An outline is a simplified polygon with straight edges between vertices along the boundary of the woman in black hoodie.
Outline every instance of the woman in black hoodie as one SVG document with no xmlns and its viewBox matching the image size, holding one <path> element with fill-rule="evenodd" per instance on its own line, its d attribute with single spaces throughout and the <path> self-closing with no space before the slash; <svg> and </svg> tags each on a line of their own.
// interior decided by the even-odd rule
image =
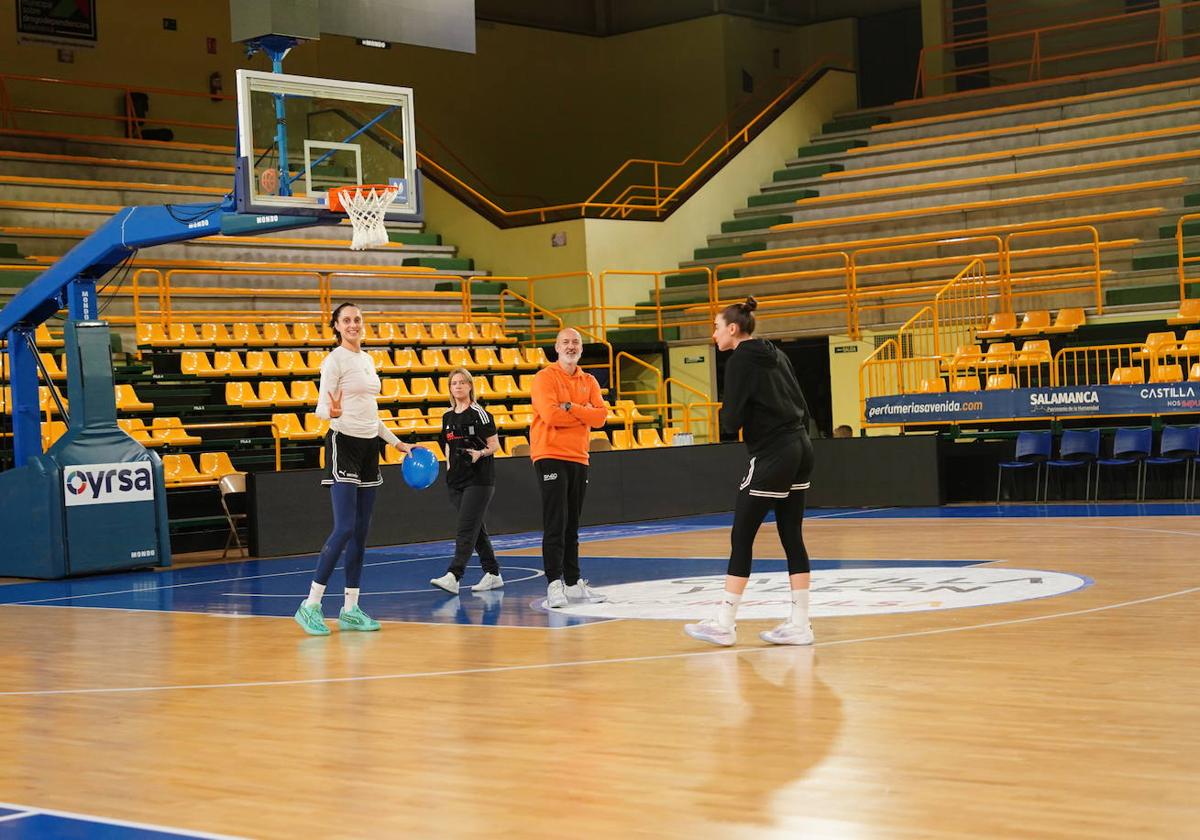
<svg viewBox="0 0 1200 840">
<path fill-rule="evenodd" d="M 734 434 L 741 430 L 750 458 L 748 471 L 739 488 L 731 537 L 731 552 L 723 595 L 715 618 L 684 626 L 688 636 L 725 647 L 736 643 L 736 612 L 751 573 L 753 541 L 768 511 L 774 508 L 779 536 L 787 557 L 791 594 L 791 614 L 789 620 L 759 636 L 774 644 L 809 645 L 814 639 L 808 616 L 810 565 L 802 534 L 805 497 L 813 465 L 812 447 L 807 432 L 808 408 L 791 363 L 783 352 L 766 340 L 754 338 L 756 300 L 750 296 L 744 303 L 730 305 L 716 317 L 713 338 L 719 351 L 733 350 L 725 369 L 725 392 L 719 420 L 723 433 Z"/>
</svg>

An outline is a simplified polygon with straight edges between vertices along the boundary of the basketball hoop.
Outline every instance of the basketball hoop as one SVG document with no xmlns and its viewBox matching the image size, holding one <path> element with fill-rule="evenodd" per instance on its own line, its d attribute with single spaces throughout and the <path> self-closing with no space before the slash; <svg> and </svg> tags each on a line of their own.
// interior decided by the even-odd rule
<svg viewBox="0 0 1200 840">
<path fill-rule="evenodd" d="M 331 188 L 328 193 L 328 207 L 331 212 L 343 212 L 349 217 L 353 227 L 352 250 L 363 250 L 369 247 L 387 245 L 389 240 L 385 225 L 385 214 L 398 195 L 399 187 L 386 185 L 360 185 Z"/>
</svg>

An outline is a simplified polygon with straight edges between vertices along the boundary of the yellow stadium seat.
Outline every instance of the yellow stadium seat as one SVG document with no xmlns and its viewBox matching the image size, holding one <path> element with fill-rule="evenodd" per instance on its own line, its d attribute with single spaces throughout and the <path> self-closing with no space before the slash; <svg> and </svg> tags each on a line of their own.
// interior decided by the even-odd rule
<svg viewBox="0 0 1200 840">
<path fill-rule="evenodd" d="M 527 365 L 536 368 L 540 368 L 546 366 L 550 363 L 543 348 L 539 346 L 525 348 L 524 357 Z"/>
<path fill-rule="evenodd" d="M 629 399 L 615 401 L 614 409 L 622 422 L 629 417 L 634 423 L 648 422 L 654 419 L 651 415 L 643 414 L 638 408 L 634 401 Z"/>
<path fill-rule="evenodd" d="M 235 473 L 245 473 L 234 468 L 228 452 L 208 452 L 200 454 L 199 471 L 203 474 L 219 480 L 223 476 Z"/>
<path fill-rule="evenodd" d="M 246 351 L 245 356 L 245 370 L 249 375 L 258 376 L 278 376 L 279 372 L 269 351 Z"/>
<path fill-rule="evenodd" d="M 1200 381 L 1200 361 L 1192 364 L 1189 372 L 1188 381 Z"/>
<path fill-rule="evenodd" d="M 982 358 L 982 350 L 980 345 L 976 344 L 969 345 L 959 345 L 955 350 L 954 355 L 947 361 L 943 359 L 943 366 L 947 368 L 960 367 L 976 363 Z"/>
<path fill-rule="evenodd" d="M 625 450 L 633 448 L 629 432 L 623 429 L 618 429 L 613 431 L 611 441 L 613 449 L 620 450 Z"/>
<path fill-rule="evenodd" d="M 438 400 L 444 393 L 439 392 L 434 382 L 431 378 L 423 377 L 412 378 L 408 384 L 410 401 L 417 401 Z"/>
<path fill-rule="evenodd" d="M 290 383 L 289 397 L 293 404 L 302 405 L 315 406 L 319 399 L 319 395 L 317 384 L 310 380 L 295 380 Z"/>
<path fill-rule="evenodd" d="M 403 342 L 403 333 L 396 323 L 388 322 L 382 322 L 372 325 L 374 330 L 376 343 L 387 345 L 399 343 Z"/>
<path fill-rule="evenodd" d="M 1068 308 L 1059 311 L 1053 325 L 1042 330 L 1046 334 L 1059 334 L 1073 332 L 1086 322 L 1085 314 L 1083 308 Z"/>
<path fill-rule="evenodd" d="M 1151 377 L 1151 382 L 1158 383 L 1169 383 L 1180 382 L 1184 379 L 1183 365 L 1177 364 L 1162 364 L 1154 366 Z"/>
<path fill-rule="evenodd" d="M 528 368 L 526 361 L 519 348 L 511 347 L 498 348 L 486 347 L 476 348 L 476 359 L 486 360 L 488 367 L 493 370 L 515 371 Z"/>
<path fill-rule="evenodd" d="M 41 429 L 43 451 L 49 450 L 66 432 L 68 427 L 65 422 L 57 421 L 42 422 Z"/>
<path fill-rule="evenodd" d="M 201 437 L 190 434 L 184 429 L 180 417 L 156 417 L 152 421 L 149 431 L 152 439 L 161 441 L 165 444 L 176 446 L 189 446 L 198 445 L 203 442 Z"/>
<path fill-rule="evenodd" d="M 262 346 L 292 346 L 294 343 L 287 325 L 282 323 L 265 323 L 261 325 Z"/>
<path fill-rule="evenodd" d="M 141 411 L 150 411 L 154 409 L 154 404 L 140 399 L 130 384 L 117 384 L 115 388 L 116 407 L 118 411 L 136 412 Z"/>
<path fill-rule="evenodd" d="M 207 353 L 192 351 L 185 351 L 180 354 L 181 371 L 183 375 L 207 378 L 215 376 L 210 359 Z"/>
<path fill-rule="evenodd" d="M 319 371 L 319 364 L 315 367 L 305 361 L 304 357 L 300 351 L 290 350 L 286 351 L 279 351 L 276 355 L 276 367 L 281 372 L 295 376 L 300 375 L 316 375 Z"/>
<path fill-rule="evenodd" d="M 118 418 L 117 425 L 137 442 L 145 447 L 157 447 L 165 445 L 166 441 L 153 438 L 143 419 L 139 418 Z"/>
<path fill-rule="evenodd" d="M 498 323 L 493 322 L 489 322 L 478 325 L 479 331 L 484 343 L 494 344 L 498 345 L 505 344 L 516 344 L 517 338 L 505 334 L 502 326 Z"/>
<path fill-rule="evenodd" d="M 421 352 L 421 367 L 417 370 L 420 372 L 444 373 L 450 370 L 452 366 L 447 360 L 441 349 L 426 349 Z"/>
<path fill-rule="evenodd" d="M 411 322 L 403 325 L 403 335 L 405 343 L 410 344 L 429 344 L 433 343 L 428 332 L 423 324 L 416 322 Z"/>
<path fill-rule="evenodd" d="M 517 396 L 528 396 L 528 392 L 521 394 L 519 386 L 513 376 L 508 374 L 500 374 L 493 377 L 492 384 L 493 390 L 496 395 L 501 398 L 511 398 Z"/>
<path fill-rule="evenodd" d="M 986 385 L 987 390 L 1003 390 L 1015 388 L 1015 380 L 1013 374 L 994 374 L 988 374 Z"/>
<path fill-rule="evenodd" d="M 1012 335 L 1017 336 L 1034 335 L 1044 333 L 1051 325 L 1049 310 L 1034 310 L 1025 313 L 1020 326 L 1008 331 Z"/>
<path fill-rule="evenodd" d="M 47 324 L 43 322 L 36 327 L 34 335 L 35 343 L 39 348 L 57 348 L 65 346 L 65 342 L 61 335 L 55 336 L 52 335 Z"/>
<path fill-rule="evenodd" d="M 374 363 L 377 372 L 384 374 L 392 374 L 400 372 L 402 369 L 397 366 L 392 358 L 391 351 L 384 349 L 374 349 L 366 351 Z"/>
<path fill-rule="evenodd" d="M 297 323 L 292 325 L 292 337 L 293 345 L 297 347 L 324 347 L 332 344 L 332 334 L 326 332 L 327 328 L 322 325 L 313 323 Z"/>
<path fill-rule="evenodd" d="M 136 332 L 136 342 L 138 346 L 147 346 L 157 348 L 169 348 L 181 346 L 182 341 L 182 331 L 178 325 L 174 325 L 169 329 L 161 323 L 154 322 L 138 324 Z"/>
<path fill-rule="evenodd" d="M 199 472 L 189 454 L 170 454 L 162 457 L 165 484 L 169 486 L 182 486 L 217 483 L 217 479 Z"/>
<path fill-rule="evenodd" d="M 977 332 L 976 336 L 983 339 L 1004 337 L 1017 327 L 1015 312 L 1000 312 L 992 315 L 986 328 Z"/>
<path fill-rule="evenodd" d="M 474 372 L 479 370 L 486 369 L 486 364 L 480 367 L 477 363 L 469 348 L 465 347 L 452 347 L 447 350 L 446 355 L 447 361 L 451 368 L 456 367 L 462 367 Z"/>
<path fill-rule="evenodd" d="M 982 361 L 982 365 L 994 367 L 1008 365 L 1014 360 L 1016 353 L 1016 347 L 1014 343 L 1010 342 L 1000 342 L 990 345 Z"/>
<path fill-rule="evenodd" d="M 653 448 L 666 446 L 664 442 L 660 436 L 658 430 L 653 428 L 642 428 L 637 431 L 637 446 L 640 448 Z"/>
<path fill-rule="evenodd" d="M 506 437 L 504 442 L 503 457 L 515 457 L 521 455 L 528 455 L 529 439 L 524 436 L 515 435 Z M 525 451 L 518 453 L 513 451 L 522 446 L 525 447 Z"/>
<path fill-rule="evenodd" d="M 385 402 L 405 402 L 411 399 L 405 381 L 401 379 L 391 378 L 381 380 L 381 392 L 378 399 Z"/>
<path fill-rule="evenodd" d="M 1014 363 L 1017 366 L 1031 366 L 1043 364 L 1048 364 L 1052 361 L 1051 348 L 1048 340 L 1028 340 L 1023 343 Z"/>
<path fill-rule="evenodd" d="M 1144 384 L 1145 380 L 1145 373 L 1143 367 L 1138 366 L 1134 367 L 1119 367 L 1112 370 L 1109 384 L 1114 385 L 1121 385 Z"/>
<path fill-rule="evenodd" d="M 325 437 L 329 429 L 329 421 L 311 413 L 304 415 L 305 431 L 314 433 L 321 438 Z"/>
<path fill-rule="evenodd" d="M 454 325 L 455 339 L 463 344 L 484 344 L 488 343 L 478 329 L 473 323 L 460 323 Z"/>
<path fill-rule="evenodd" d="M 290 413 L 277 413 L 272 415 L 272 421 L 280 437 L 285 440 L 310 440 L 315 439 L 320 436 L 315 432 L 311 432 L 305 429 L 297 415 Z"/>
<path fill-rule="evenodd" d="M 266 401 L 268 405 L 284 407 L 295 406 L 301 406 L 305 404 L 304 398 L 292 397 L 283 381 L 267 380 L 260 383 L 258 393 L 260 400 Z"/>
<path fill-rule="evenodd" d="M 1150 332 L 1144 342 L 1146 349 L 1133 351 L 1130 358 L 1137 360 L 1146 360 L 1156 357 L 1166 350 L 1174 348 L 1178 343 L 1174 331 Z"/>
<path fill-rule="evenodd" d="M 315 351 L 308 351 L 305 355 L 306 363 L 306 367 L 312 370 L 314 373 L 319 372 L 321 365 L 328 356 L 330 351 L 326 350 L 319 350 Z"/>
<path fill-rule="evenodd" d="M 437 345 L 447 345 L 456 343 L 456 340 L 452 325 L 441 323 L 428 324 L 428 331 L 430 339 L 430 343 Z"/>
<path fill-rule="evenodd" d="M 1200 299 L 1192 298 L 1188 298 L 1181 302 L 1177 315 L 1167 319 L 1167 323 L 1174 325 L 1192 324 L 1200 322 Z"/>
<path fill-rule="evenodd" d="M 245 367 L 242 354 L 236 351 L 218 351 L 213 354 L 212 367 L 213 374 L 217 376 L 245 376 L 250 374 Z"/>
<path fill-rule="evenodd" d="M 227 405 L 240 407 L 257 408 L 266 407 L 272 404 L 269 400 L 261 400 L 250 383 L 240 382 L 227 382 L 225 388 L 225 397 Z"/>
<path fill-rule="evenodd" d="M 46 374 L 54 381 L 64 380 L 66 377 L 65 364 L 61 367 L 56 356 L 46 353 L 38 353 L 39 356 L 45 369 Z"/>
<path fill-rule="evenodd" d="M 181 343 L 184 347 L 214 347 L 218 337 L 217 325 L 210 323 L 201 324 L 185 324 L 181 325 L 182 332 Z"/>
<path fill-rule="evenodd" d="M 921 380 L 916 393 L 941 393 L 946 391 L 946 381 L 939 376 L 934 378 L 926 378 Z"/>
<path fill-rule="evenodd" d="M 951 383 L 951 391 L 959 392 L 964 391 L 976 391 L 980 390 L 980 382 L 978 376 L 970 375 L 972 376 L 963 376 L 955 377 Z"/>
</svg>

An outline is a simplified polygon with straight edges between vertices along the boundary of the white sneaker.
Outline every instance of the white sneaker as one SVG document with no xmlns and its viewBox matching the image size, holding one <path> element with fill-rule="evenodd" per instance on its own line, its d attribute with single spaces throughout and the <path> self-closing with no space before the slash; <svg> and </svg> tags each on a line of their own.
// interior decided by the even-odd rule
<svg viewBox="0 0 1200 840">
<path fill-rule="evenodd" d="M 589 586 L 589 582 L 585 579 L 581 579 L 574 585 L 565 587 L 566 596 L 571 601 L 590 603 L 602 603 L 607 601 L 607 596 L 596 591 Z"/>
<path fill-rule="evenodd" d="M 696 639 L 720 646 L 732 646 L 736 641 L 736 626 L 727 628 L 711 618 L 698 623 L 685 625 L 684 629 L 686 634 Z"/>
<path fill-rule="evenodd" d="M 772 644 L 783 645 L 811 645 L 814 641 L 814 636 L 811 625 L 801 628 L 789 621 L 783 623 L 772 629 L 759 634 L 761 639 Z"/>
<path fill-rule="evenodd" d="M 546 606 L 550 608 L 560 608 L 568 605 L 568 600 L 563 582 L 559 579 L 548 583 L 547 591 Z"/>
<path fill-rule="evenodd" d="M 452 595 L 457 595 L 459 591 L 459 582 L 451 572 L 449 572 L 438 578 L 431 579 L 430 583 L 434 586 Z"/>
<path fill-rule="evenodd" d="M 472 591 L 477 593 L 495 589 L 499 589 L 504 586 L 504 582 L 500 574 L 485 573 L 479 582 L 471 587 Z"/>
</svg>

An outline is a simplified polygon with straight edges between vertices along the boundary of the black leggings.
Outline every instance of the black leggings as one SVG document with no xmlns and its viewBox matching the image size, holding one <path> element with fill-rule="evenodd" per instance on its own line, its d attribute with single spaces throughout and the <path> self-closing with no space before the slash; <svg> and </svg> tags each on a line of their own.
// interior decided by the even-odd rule
<svg viewBox="0 0 1200 840">
<path fill-rule="evenodd" d="M 500 575 L 500 569 L 484 523 L 484 517 L 494 493 L 494 486 L 471 485 L 465 488 L 449 488 L 450 501 L 458 512 L 455 555 L 448 570 L 460 581 L 473 551 L 478 553 L 484 573 Z"/>
<path fill-rule="evenodd" d="M 813 456 L 811 444 L 806 434 L 801 433 L 753 456 L 739 490 L 731 536 L 731 554 L 727 572 L 730 576 L 748 578 L 751 572 L 754 539 L 768 511 L 774 508 L 779 535 L 787 558 L 789 575 L 810 572 L 810 564 L 802 533 L 806 496 L 813 467 Z"/>
<path fill-rule="evenodd" d="M 784 499 L 775 499 L 749 495 L 745 492 L 739 493 L 731 535 L 731 552 L 727 574 L 736 577 L 748 578 L 751 573 L 753 543 L 767 513 L 773 508 L 775 512 L 777 529 L 787 558 L 789 575 L 810 572 L 809 556 L 804 543 L 802 531 L 806 490 L 794 490 Z"/>
</svg>

